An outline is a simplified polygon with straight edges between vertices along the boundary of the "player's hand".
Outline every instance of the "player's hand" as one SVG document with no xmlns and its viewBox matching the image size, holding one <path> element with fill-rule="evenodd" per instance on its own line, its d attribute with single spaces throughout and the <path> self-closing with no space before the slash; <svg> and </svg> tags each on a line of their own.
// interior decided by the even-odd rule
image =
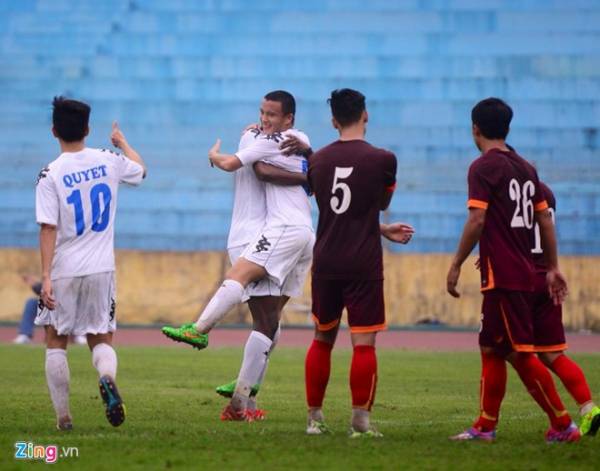
<svg viewBox="0 0 600 471">
<path fill-rule="evenodd" d="M 42 287 L 40 296 L 44 305 L 50 310 L 54 310 L 56 306 L 56 302 L 53 293 L 52 283 L 49 277 L 42 280 Z"/>
<path fill-rule="evenodd" d="M 456 289 L 457 285 L 460 275 L 460 267 L 452 264 L 448 272 L 447 277 L 447 292 L 452 296 L 456 298 L 460 298 L 460 293 Z"/>
<path fill-rule="evenodd" d="M 568 288 L 566 280 L 562 274 L 558 269 L 548 270 L 546 277 L 547 284 L 549 292 L 549 295 L 553 301 L 554 305 L 560 305 L 564 300 L 568 294 Z"/>
<path fill-rule="evenodd" d="M 412 237 L 415 232 L 414 228 L 410 225 L 405 223 L 399 222 L 388 224 L 381 224 L 381 232 L 382 236 L 391 241 L 402 244 L 406 244 L 410 241 Z"/>
<path fill-rule="evenodd" d="M 476 270 L 480 270 L 481 268 L 481 261 L 479 257 L 478 257 L 474 264 L 474 265 L 476 269 Z"/>
<path fill-rule="evenodd" d="M 119 149 L 123 149 L 123 147 L 127 146 L 127 141 L 123 133 L 120 129 L 117 122 L 115 120 L 112 125 L 111 140 L 112 144 Z"/>
<path fill-rule="evenodd" d="M 209 160 L 212 168 L 214 165 L 214 159 L 216 159 L 220 151 L 221 140 L 217 139 L 214 145 L 209 149 L 208 154 Z"/>
<path fill-rule="evenodd" d="M 241 134 L 243 135 L 245 133 L 253 129 L 259 129 L 260 131 L 260 125 L 257 123 L 251 123 L 244 128 Z"/>
<path fill-rule="evenodd" d="M 279 147 L 283 154 L 287 156 L 296 155 L 307 156 L 310 152 L 311 149 L 310 146 L 296 136 L 289 136 L 281 143 Z"/>
</svg>

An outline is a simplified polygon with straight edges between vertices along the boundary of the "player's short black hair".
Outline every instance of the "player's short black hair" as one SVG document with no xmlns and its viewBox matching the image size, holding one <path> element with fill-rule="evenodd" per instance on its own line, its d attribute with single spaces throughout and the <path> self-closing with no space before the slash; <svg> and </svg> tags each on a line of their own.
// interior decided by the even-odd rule
<svg viewBox="0 0 600 471">
<path fill-rule="evenodd" d="M 509 105 L 500 99 L 491 97 L 483 100 L 476 104 L 471 113 L 472 121 L 479 129 L 482 135 L 488 139 L 505 139 L 509 132 L 510 124 L 513 116 L 513 112 Z"/>
<path fill-rule="evenodd" d="M 332 115 L 341 126 L 346 126 L 358 122 L 366 108 L 365 100 L 365 96 L 361 93 L 355 90 L 347 88 L 342 89 L 337 89 L 332 91 L 330 97 L 327 101 L 331 107 Z"/>
<path fill-rule="evenodd" d="M 290 114 L 295 115 L 296 109 L 296 104 L 294 96 L 290 93 L 286 91 L 278 90 L 267 93 L 264 97 L 265 100 L 280 102 L 283 114 L 286 115 Z"/>
<path fill-rule="evenodd" d="M 54 129 L 59 138 L 66 142 L 75 142 L 80 141 L 85 137 L 88 127 L 90 114 L 91 110 L 90 106 L 82 102 L 58 96 L 53 99 L 53 114 L 52 116 Z"/>
</svg>

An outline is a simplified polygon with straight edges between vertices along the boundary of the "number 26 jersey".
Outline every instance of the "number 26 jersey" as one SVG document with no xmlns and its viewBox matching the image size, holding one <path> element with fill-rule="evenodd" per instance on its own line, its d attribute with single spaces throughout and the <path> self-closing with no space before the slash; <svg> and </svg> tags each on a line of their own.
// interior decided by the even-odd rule
<svg viewBox="0 0 600 471">
<path fill-rule="evenodd" d="M 51 272 L 51 279 L 70 278 L 111 271 L 115 270 L 114 253 L 114 226 L 119 182 L 137 186 L 143 178 L 143 167 L 130 159 L 108 150 L 86 148 L 79 152 L 64 152 L 39 173 L 36 188 L 36 220 L 38 224 L 49 224 L 57 227 L 57 238 Z"/>
<path fill-rule="evenodd" d="M 338 140 L 321 149 L 310 157 L 308 175 L 309 185 L 314 193 L 319 210 L 318 226 L 313 261 L 313 279 L 378 280 L 383 279 L 382 251 L 379 218 L 383 196 L 386 191 L 392 191 L 395 186 L 397 161 L 393 153 L 375 147 L 363 140 L 342 141 Z"/>
<path fill-rule="evenodd" d="M 535 212 L 544 210 L 548 207 L 535 168 L 512 150 L 506 151 L 491 149 L 473 162 L 469 168 L 468 179 L 468 207 L 486 210 L 485 224 L 479 241 L 481 284 L 482 291 L 498 288 L 521 291 L 533 291 L 535 272 L 531 250 L 531 243 L 535 221 Z"/>
</svg>

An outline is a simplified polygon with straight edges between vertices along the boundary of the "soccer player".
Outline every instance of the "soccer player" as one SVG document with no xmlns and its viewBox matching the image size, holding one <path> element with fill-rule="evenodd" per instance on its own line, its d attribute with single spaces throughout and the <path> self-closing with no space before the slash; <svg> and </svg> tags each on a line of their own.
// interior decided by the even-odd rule
<svg viewBox="0 0 600 471">
<path fill-rule="evenodd" d="M 342 310 L 347 309 L 353 347 L 353 354 L 350 373 L 350 386 L 352 398 L 352 437 L 382 436 L 370 426 L 370 412 L 375 396 L 377 377 L 377 364 L 375 346 L 377 332 L 385 328 L 382 250 L 380 232 L 390 236 L 389 227 L 379 224 L 379 212 L 386 209 L 391 201 L 396 181 L 396 158 L 391 152 L 374 147 L 364 140 L 368 118 L 363 93 L 349 89 L 333 90 L 328 101 L 331 107 L 333 125 L 338 131 L 341 138 L 316 152 L 310 158 L 308 176 L 309 184 L 315 195 L 319 210 L 319 216 L 312 272 L 312 308 L 316 326 L 314 339 L 307 352 L 305 363 L 305 382 L 308 407 L 307 434 L 321 434 L 328 431 L 324 421 L 322 406 L 330 374 L 331 354 L 338 332 Z M 402 225 L 400 231 L 412 232 L 412 228 Z"/>
<path fill-rule="evenodd" d="M 66 350 L 69 335 L 86 335 L 94 366 L 98 371 L 100 393 L 105 404 L 108 421 L 114 426 L 119 426 L 125 419 L 124 405 L 116 386 L 117 358 L 112 345 L 112 336 L 116 328 L 115 299 L 114 224 L 119 182 L 137 186 L 145 176 L 146 170 L 142 158 L 129 144 L 116 123 L 113 123 L 111 142 L 125 154 L 85 147 L 85 138 L 89 132 L 90 106 L 79 101 L 56 97 L 53 102 L 53 135 L 59 140 L 61 155 L 39 173 L 36 189 L 36 219 L 40 227 L 40 240 L 42 279 L 40 304 L 35 324 L 45 326 L 47 347 L 45 370 L 50 395 L 56 412 L 58 430 L 72 429 L 72 419 L 69 407 L 69 390 L 70 376 Z"/>
<path fill-rule="evenodd" d="M 262 381 L 270 352 L 279 332 L 279 319 L 282 308 L 289 296 L 299 295 L 312 259 L 312 246 L 315 241 L 307 192 L 297 184 L 305 181 L 304 176 L 293 182 L 285 178 L 276 185 L 273 181 L 273 172 L 281 173 L 282 169 L 301 175 L 306 171 L 306 159 L 300 156 L 284 157 L 278 145 L 288 136 L 295 135 L 308 144 L 307 136 L 294 129 L 295 101 L 292 95 L 284 91 L 275 91 L 265 95 L 260 108 L 261 129 L 251 129 L 244 134 L 238 152 L 232 155 L 220 153 L 220 140 L 209 151 L 210 162 L 222 170 L 236 173 L 236 197 L 228 246 L 233 266 L 228 272 L 222 285 L 214 295 L 195 324 L 185 324 L 178 328 L 165 326 L 162 333 L 177 341 L 182 341 L 200 349 L 208 345 L 208 333 L 225 315 L 231 308 L 246 299 L 245 289 L 249 286 L 250 304 L 253 321 L 253 330 L 245 347 L 243 363 L 231 401 L 221 415 L 222 420 L 253 420 L 253 415 L 248 413 L 249 399 L 254 387 Z M 253 168 L 264 184 L 254 181 Z M 247 185 L 247 192 L 242 192 L 242 184 Z"/>
<path fill-rule="evenodd" d="M 534 242 L 531 251 L 534 257 L 536 272 L 534 306 L 534 327 L 535 349 L 541 361 L 558 376 L 564 386 L 579 406 L 579 412 L 582 418 L 580 426 L 580 431 L 582 435 L 594 436 L 600 427 L 600 408 L 592 401 L 592 395 L 584 374 L 578 364 L 566 355 L 564 351 L 567 347 L 562 319 L 562 305 L 555 305 L 549 295 L 546 280 L 547 265 L 542 247 L 539 226 L 536 222 L 534 229 Z M 556 210 L 556 202 L 554 194 L 548 186 L 540 182 L 541 187 L 553 218 Z"/>
<path fill-rule="evenodd" d="M 479 336 L 482 364 L 480 399 L 480 416 L 470 429 L 451 438 L 457 440 L 494 440 L 501 402 L 505 393 L 506 377 L 505 359 L 510 362 L 533 398 L 550 418 L 550 428 L 545 435 L 548 442 L 575 441 L 579 439 L 580 433 L 562 403 L 549 372 L 535 354 L 534 317 L 533 303 L 535 280 L 535 269 L 530 248 L 535 221 L 539 224 L 540 234 L 546 257 L 548 291 L 553 303 L 560 305 L 567 293 L 567 284 L 558 267 L 556 241 L 551 216 L 535 169 L 505 143 L 513 113 L 512 109 L 500 99 L 488 98 L 478 103 L 472 110 L 472 131 L 475 144 L 483 154 L 471 164 L 468 175 L 468 203 L 469 213 L 456 254 L 447 275 L 447 290 L 454 297 L 460 296 L 456 288 L 462 264 L 478 241 L 480 248 L 481 289 L 483 293 L 482 324 Z"/>
</svg>

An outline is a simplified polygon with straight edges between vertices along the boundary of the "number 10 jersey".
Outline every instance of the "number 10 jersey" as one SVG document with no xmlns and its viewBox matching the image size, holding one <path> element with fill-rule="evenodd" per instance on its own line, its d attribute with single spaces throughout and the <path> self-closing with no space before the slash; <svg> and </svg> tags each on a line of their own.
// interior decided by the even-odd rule
<svg viewBox="0 0 600 471">
<path fill-rule="evenodd" d="M 38 224 L 49 224 L 57 227 L 57 238 L 51 272 L 51 279 L 70 278 L 111 271 L 115 270 L 114 253 L 114 224 L 119 183 L 139 184 L 143 177 L 143 167 L 130 159 L 107 150 L 86 148 L 79 152 L 64 152 L 39 173 L 36 188 L 36 220 Z"/>
<path fill-rule="evenodd" d="M 468 174 L 468 207 L 486 210 L 485 224 L 479 241 L 481 284 L 482 291 L 498 288 L 520 291 L 534 291 L 535 271 L 531 249 L 536 211 L 542 211 L 548 208 L 535 168 L 512 150 L 506 151 L 491 149 L 471 163 Z"/>
</svg>

